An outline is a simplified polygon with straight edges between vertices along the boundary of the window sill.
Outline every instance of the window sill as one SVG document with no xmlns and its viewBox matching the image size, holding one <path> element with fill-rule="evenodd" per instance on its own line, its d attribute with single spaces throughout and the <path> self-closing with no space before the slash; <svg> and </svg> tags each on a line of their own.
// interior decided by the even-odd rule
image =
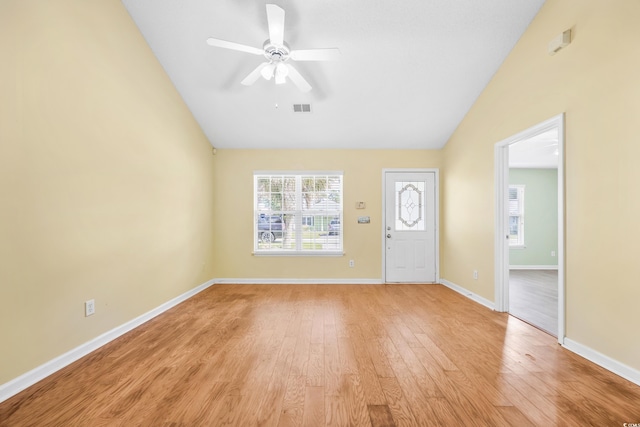
<svg viewBox="0 0 640 427">
<path fill-rule="evenodd" d="M 321 251 L 323 252 L 315 251 L 254 251 L 251 255 L 261 257 L 265 256 L 270 257 L 270 256 L 279 257 L 299 257 L 303 256 L 308 257 L 340 257 L 345 255 L 345 253 L 341 251 Z"/>
</svg>

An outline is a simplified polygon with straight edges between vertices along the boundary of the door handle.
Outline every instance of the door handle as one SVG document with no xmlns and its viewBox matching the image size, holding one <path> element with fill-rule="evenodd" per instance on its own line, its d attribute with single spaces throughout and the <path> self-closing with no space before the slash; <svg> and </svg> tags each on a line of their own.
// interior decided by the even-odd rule
<svg viewBox="0 0 640 427">
<path fill-rule="evenodd" d="M 386 238 L 387 236 L 387 238 L 391 238 L 391 234 L 387 234 Z"/>
</svg>

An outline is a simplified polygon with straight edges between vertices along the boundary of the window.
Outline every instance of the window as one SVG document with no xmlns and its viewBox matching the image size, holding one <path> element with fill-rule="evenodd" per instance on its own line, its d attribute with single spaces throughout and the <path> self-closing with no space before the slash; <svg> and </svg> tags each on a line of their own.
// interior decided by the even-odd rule
<svg viewBox="0 0 640 427">
<path fill-rule="evenodd" d="M 525 185 L 509 185 L 509 202 L 508 206 L 509 210 L 509 243 L 511 247 L 524 247 L 524 197 Z"/>
<path fill-rule="evenodd" d="M 343 210 L 343 173 L 334 171 L 328 172 L 307 172 L 303 173 L 278 171 L 279 172 L 254 172 L 254 250 L 255 254 L 282 255 L 306 254 L 313 255 L 342 255 L 343 247 L 343 237 L 341 225 Z"/>
</svg>

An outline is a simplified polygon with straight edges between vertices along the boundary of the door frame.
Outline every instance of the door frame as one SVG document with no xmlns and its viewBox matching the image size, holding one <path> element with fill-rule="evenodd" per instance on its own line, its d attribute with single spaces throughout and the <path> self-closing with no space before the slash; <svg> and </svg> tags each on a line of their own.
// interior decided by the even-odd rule
<svg viewBox="0 0 640 427">
<path fill-rule="evenodd" d="M 564 344 L 565 332 L 565 206 L 565 179 L 564 168 L 565 158 L 564 154 L 565 140 L 565 113 L 561 113 L 495 144 L 494 150 L 495 192 L 495 242 L 494 246 L 495 262 L 495 310 L 501 312 L 509 312 L 509 248 L 508 241 L 505 237 L 508 227 L 508 205 L 507 201 L 509 182 L 509 146 L 513 144 L 530 138 L 554 128 L 558 130 L 558 238 L 558 327 L 557 336 L 559 344 Z"/>
<path fill-rule="evenodd" d="M 387 200 L 386 189 L 386 178 L 388 173 L 434 173 L 435 201 L 435 277 L 435 283 L 440 283 L 439 268 L 439 216 L 440 212 L 439 197 L 439 168 L 384 168 L 382 171 L 382 219 L 381 223 L 382 275 L 382 282 L 387 284 L 386 277 L 386 231 L 385 227 L 386 223 L 386 204 Z"/>
</svg>

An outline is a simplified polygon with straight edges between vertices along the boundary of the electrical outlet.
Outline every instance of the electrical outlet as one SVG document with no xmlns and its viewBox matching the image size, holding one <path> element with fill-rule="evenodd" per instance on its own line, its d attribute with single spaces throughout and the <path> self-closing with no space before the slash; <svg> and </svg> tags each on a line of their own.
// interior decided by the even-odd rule
<svg viewBox="0 0 640 427">
<path fill-rule="evenodd" d="M 349 267 L 352 268 L 356 265 L 355 264 L 354 260 L 349 260 Z"/>
<path fill-rule="evenodd" d="M 85 317 L 87 317 L 94 314 L 95 312 L 95 301 L 96 300 L 92 299 L 85 302 Z"/>
<path fill-rule="evenodd" d="M 473 279 L 476 280 L 478 279 L 478 270 L 473 270 Z"/>
<path fill-rule="evenodd" d="M 551 256 L 554 257 L 556 256 L 556 251 L 551 251 Z"/>
</svg>

